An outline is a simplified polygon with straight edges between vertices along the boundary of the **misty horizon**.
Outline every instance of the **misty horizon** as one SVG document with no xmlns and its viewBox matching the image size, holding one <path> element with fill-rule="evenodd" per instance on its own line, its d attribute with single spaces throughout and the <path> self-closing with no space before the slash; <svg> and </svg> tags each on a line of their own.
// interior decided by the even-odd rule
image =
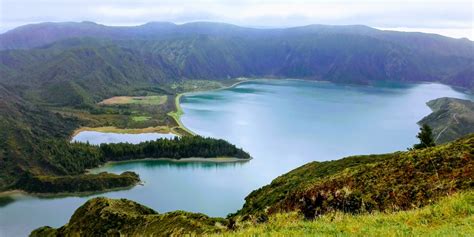
<svg viewBox="0 0 474 237">
<path fill-rule="evenodd" d="M 282 0 L 272 1 L 266 0 L 257 2 L 248 0 L 236 2 L 224 0 L 206 0 L 197 2 L 188 0 L 174 1 L 165 0 L 157 1 L 143 0 L 131 2 L 106 0 L 98 2 L 90 0 L 79 1 L 75 0 L 68 1 L 50 0 L 46 3 L 37 1 L 25 0 L 5 0 L 0 3 L 0 33 L 28 24 L 46 22 L 74 22 L 89 21 L 111 26 L 131 26 L 144 24 L 148 22 L 172 22 L 176 24 L 183 24 L 193 22 L 221 22 L 245 27 L 262 28 L 284 28 L 316 24 L 329 25 L 364 25 L 379 29 L 413 32 L 433 33 L 455 38 L 465 38 L 474 39 L 472 24 L 473 10 L 471 1 L 463 0 L 457 0 L 448 2 L 419 0 L 411 1 L 384 1 L 383 3 L 370 0 L 363 0 L 355 4 L 347 0 L 329 1 L 310 1 L 300 0 L 292 1 Z"/>
<path fill-rule="evenodd" d="M 417 33 L 434 34 L 452 38 L 457 39 L 464 39 L 474 41 L 474 38 L 470 37 L 461 36 L 455 33 L 449 34 L 441 30 L 420 28 L 422 29 L 414 28 L 390 28 L 376 27 L 368 25 L 360 24 L 317 24 L 319 23 L 301 25 L 287 26 L 270 26 L 248 25 L 240 25 L 226 22 L 212 21 L 194 21 L 186 22 L 178 23 L 180 22 L 162 21 L 152 21 L 146 22 L 139 24 L 121 25 L 105 24 L 98 22 L 85 20 L 81 21 L 49 21 L 33 23 L 18 26 L 11 29 L 6 29 L 0 28 L 0 34 L 3 34 L 21 27 L 30 25 L 34 25 L 51 23 L 55 24 L 68 23 L 88 23 L 100 25 L 108 27 L 137 27 L 155 23 L 158 24 L 172 24 L 177 26 L 198 23 L 209 23 L 222 24 L 244 28 L 255 29 L 285 29 L 305 27 L 316 26 L 331 26 L 335 27 L 354 26 L 361 26 L 379 30 L 384 31 L 392 31 L 412 33 Z M 453 32 L 457 31 L 454 28 Z"/>
</svg>

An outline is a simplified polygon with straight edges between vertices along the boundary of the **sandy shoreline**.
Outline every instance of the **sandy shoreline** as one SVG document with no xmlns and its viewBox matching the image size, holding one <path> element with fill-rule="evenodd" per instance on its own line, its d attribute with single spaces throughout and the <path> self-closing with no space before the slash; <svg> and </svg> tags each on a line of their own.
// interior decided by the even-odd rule
<svg viewBox="0 0 474 237">
<path fill-rule="evenodd" d="M 137 134 L 144 133 L 154 133 L 173 134 L 179 136 L 184 135 L 174 131 L 176 127 L 162 126 L 151 127 L 134 129 L 135 128 L 119 128 L 112 126 L 105 126 L 101 127 L 81 127 L 73 131 L 72 135 L 70 137 L 71 141 L 78 133 L 85 131 L 91 131 L 109 133 Z M 242 78 L 244 79 L 237 79 L 241 81 L 236 82 L 231 85 L 216 89 L 210 90 L 191 92 L 187 92 L 178 94 L 175 98 L 175 103 L 176 111 L 172 111 L 167 114 L 173 118 L 178 125 L 177 127 L 183 130 L 191 135 L 198 135 L 188 128 L 182 123 L 180 118 L 184 113 L 182 109 L 180 104 L 180 100 L 182 96 L 201 92 L 218 90 L 222 90 L 234 87 L 240 84 L 246 82 L 254 80 L 252 79 Z"/>
<path fill-rule="evenodd" d="M 242 78 L 240 79 L 238 78 L 239 81 L 232 84 L 233 85 L 227 86 L 223 86 L 225 87 L 209 90 L 198 91 L 179 93 L 175 98 L 175 103 L 176 111 L 169 112 L 168 115 L 172 117 L 176 122 L 179 125 L 177 126 L 192 135 L 198 135 L 192 131 L 185 126 L 184 125 L 181 121 L 181 117 L 184 113 L 184 112 L 181 107 L 180 102 L 181 97 L 186 95 L 190 95 L 198 93 L 213 91 L 225 90 L 226 89 L 232 88 L 242 83 L 243 83 L 254 80 L 255 79 Z"/>
</svg>

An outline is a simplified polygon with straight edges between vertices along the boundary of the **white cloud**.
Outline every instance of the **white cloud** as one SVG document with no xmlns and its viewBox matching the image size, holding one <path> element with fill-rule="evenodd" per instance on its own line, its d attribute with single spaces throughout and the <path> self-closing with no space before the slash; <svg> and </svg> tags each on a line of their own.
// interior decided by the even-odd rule
<svg viewBox="0 0 474 237">
<path fill-rule="evenodd" d="M 403 1 L 387 0 L 383 1 L 367 0 L 352 1 L 348 0 L 261 0 L 257 1 L 245 0 L 236 1 L 230 0 L 202 0 L 198 1 L 184 0 L 90 0 L 0 0 L 0 19 L 1 29 L 5 30 L 23 24 L 45 21 L 81 21 L 85 20 L 94 21 L 105 24 L 120 25 L 142 24 L 151 21 L 169 21 L 179 23 L 204 20 L 226 22 L 248 26 L 261 26 L 280 27 L 313 24 L 362 24 L 375 27 L 409 29 L 417 30 L 422 29 L 444 29 L 443 34 L 472 37 L 472 34 L 465 35 L 473 26 L 473 3 L 469 0 L 435 1 L 421 0 Z"/>
</svg>

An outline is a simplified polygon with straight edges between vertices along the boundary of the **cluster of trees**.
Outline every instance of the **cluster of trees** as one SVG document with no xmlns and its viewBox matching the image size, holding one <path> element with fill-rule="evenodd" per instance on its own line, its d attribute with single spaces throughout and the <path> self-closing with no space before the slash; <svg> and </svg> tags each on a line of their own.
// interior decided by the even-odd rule
<svg viewBox="0 0 474 237">
<path fill-rule="evenodd" d="M 149 141 L 136 144 L 123 143 L 111 144 L 101 144 L 100 149 L 105 157 L 106 160 L 117 161 L 133 159 L 152 158 L 170 158 L 177 159 L 195 157 L 209 158 L 216 157 L 233 157 L 246 159 L 251 157 L 248 153 L 222 139 L 205 138 L 200 136 L 186 136 L 170 139 L 159 139 L 155 141 Z"/>
<path fill-rule="evenodd" d="M 123 172 L 121 175 L 103 172 L 98 174 L 87 174 L 68 176 L 34 176 L 29 173 L 24 173 L 17 182 L 17 186 L 26 191 L 36 193 L 52 193 L 75 192 L 90 192 L 107 190 L 117 188 L 122 188 L 132 186 L 139 182 L 140 180 L 139 176 L 133 172 Z"/>
<path fill-rule="evenodd" d="M 135 174 L 129 172 L 119 175 L 105 173 L 101 174 L 82 174 L 87 169 L 96 167 L 108 161 L 119 161 L 148 158 L 168 158 L 177 159 L 195 157 L 211 158 L 212 157 L 223 157 L 250 158 L 249 154 L 224 140 L 220 139 L 206 138 L 198 136 L 183 136 L 185 137 L 170 139 L 161 139 L 134 144 L 126 143 L 92 145 L 85 143 L 70 143 L 65 141 L 52 139 L 47 140 L 41 145 L 46 157 L 41 164 L 53 172 L 45 174 L 39 173 L 35 173 L 26 170 L 19 172 L 17 181 L 13 184 L 13 188 L 20 189 L 31 192 L 49 192 L 53 193 L 62 192 L 74 192 L 99 191 L 114 188 L 131 186 L 139 181 L 139 177 Z"/>
</svg>

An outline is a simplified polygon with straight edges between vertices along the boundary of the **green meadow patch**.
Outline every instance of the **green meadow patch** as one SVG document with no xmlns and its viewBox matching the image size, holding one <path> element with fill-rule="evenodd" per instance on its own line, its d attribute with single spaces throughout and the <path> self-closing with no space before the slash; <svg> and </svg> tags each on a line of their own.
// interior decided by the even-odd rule
<svg viewBox="0 0 474 237">
<path fill-rule="evenodd" d="M 167 100 L 167 96 L 115 96 L 99 102 L 99 104 L 104 105 L 125 105 L 132 104 L 151 105 L 159 105 L 164 104 Z"/>
<path fill-rule="evenodd" d="M 147 121 L 152 118 L 148 116 L 133 116 L 132 119 L 134 122 L 142 122 Z"/>
</svg>

